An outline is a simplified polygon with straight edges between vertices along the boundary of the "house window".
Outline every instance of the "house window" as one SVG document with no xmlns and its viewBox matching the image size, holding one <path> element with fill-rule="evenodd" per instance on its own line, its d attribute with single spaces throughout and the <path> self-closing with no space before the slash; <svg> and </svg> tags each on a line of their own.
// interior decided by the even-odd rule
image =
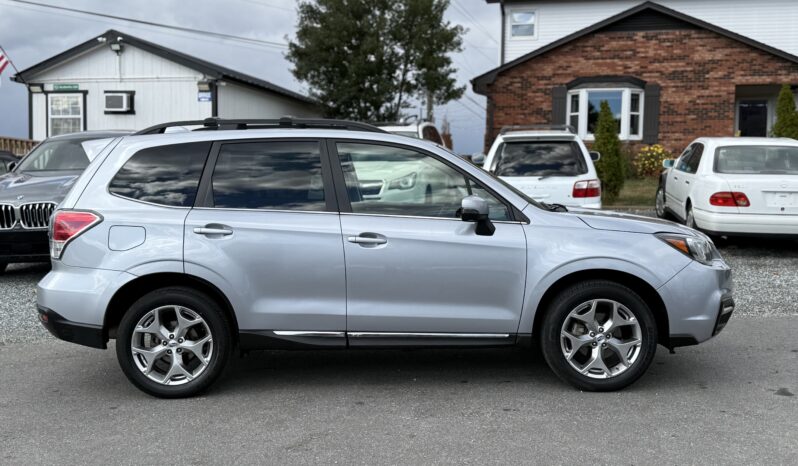
<svg viewBox="0 0 798 466">
<path fill-rule="evenodd" d="M 48 94 L 48 118 L 49 136 L 78 132 L 83 130 L 83 93 L 71 93 L 69 94 Z"/>
<path fill-rule="evenodd" d="M 567 123 L 575 127 L 580 137 L 589 141 L 593 140 L 593 134 L 597 125 L 601 102 L 607 101 L 614 117 L 616 130 L 621 140 L 638 140 L 642 138 L 643 93 L 640 89 L 622 88 L 609 89 L 599 88 L 571 90 L 568 95 Z"/>
<path fill-rule="evenodd" d="M 531 39 L 536 37 L 536 12 L 533 10 L 518 10 L 510 12 L 510 30 L 512 38 L 522 38 Z"/>
</svg>

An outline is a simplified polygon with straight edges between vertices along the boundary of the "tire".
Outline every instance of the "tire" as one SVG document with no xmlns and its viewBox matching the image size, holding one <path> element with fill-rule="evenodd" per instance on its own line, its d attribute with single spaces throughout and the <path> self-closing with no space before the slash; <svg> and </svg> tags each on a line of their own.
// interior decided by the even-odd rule
<svg viewBox="0 0 798 466">
<path fill-rule="evenodd" d="M 689 204 L 687 207 L 685 218 L 685 225 L 689 227 L 689 228 L 696 229 L 697 231 L 698 228 L 695 222 L 694 214 L 693 213 L 692 208 Z"/>
<path fill-rule="evenodd" d="M 197 395 L 212 385 L 229 365 L 233 349 L 233 341 L 231 325 L 222 310 L 209 296 L 190 288 L 170 287 L 153 291 L 136 301 L 123 316 L 119 325 L 116 342 L 117 359 L 123 372 L 136 387 L 148 394 L 162 398 L 179 398 Z M 179 307 L 184 326 L 177 328 L 178 320 L 176 312 Z M 136 341 L 134 350 L 134 331 L 139 324 L 147 330 L 135 332 Z M 180 353 L 180 363 L 176 364 L 172 358 Z M 160 326 L 153 320 L 157 313 Z M 144 373 L 151 369 L 150 376 Z"/>
<path fill-rule="evenodd" d="M 667 213 L 665 209 L 665 192 L 664 187 L 660 185 L 657 190 L 655 198 L 655 209 L 657 217 L 663 219 L 667 218 Z"/>
<path fill-rule="evenodd" d="M 651 310 L 639 296 L 629 288 L 616 282 L 601 280 L 588 280 L 569 287 L 561 291 L 550 304 L 545 315 L 541 335 L 541 345 L 544 358 L 554 373 L 562 380 L 583 391 L 610 391 L 622 389 L 633 383 L 643 375 L 651 363 L 656 352 L 657 340 L 656 322 Z M 594 309 L 596 329 L 595 337 L 591 337 L 587 324 L 582 328 L 585 309 Z M 604 329 L 608 319 L 601 321 L 605 313 L 608 318 L 613 308 L 613 302 L 618 303 L 618 314 L 629 320 L 617 319 L 619 325 L 610 325 L 611 329 Z M 575 344 L 570 336 L 581 333 L 585 332 Z M 625 365 L 619 355 L 624 352 L 629 363 Z M 596 354 L 602 355 L 600 364 L 591 364 L 599 359 Z M 607 331 L 613 338 L 606 339 Z M 616 351 L 619 346 L 626 351 Z M 596 308 L 592 306 L 593 301 L 597 303 Z M 637 338 L 640 344 L 633 344 Z M 563 336 L 567 332 L 569 337 Z"/>
</svg>

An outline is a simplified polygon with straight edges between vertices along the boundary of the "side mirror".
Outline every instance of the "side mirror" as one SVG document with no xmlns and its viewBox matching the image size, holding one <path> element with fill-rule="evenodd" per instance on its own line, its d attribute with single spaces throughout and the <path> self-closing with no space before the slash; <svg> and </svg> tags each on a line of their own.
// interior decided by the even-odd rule
<svg viewBox="0 0 798 466">
<path fill-rule="evenodd" d="M 590 151 L 589 153 L 592 160 L 593 161 L 595 162 L 600 160 L 601 156 L 600 152 L 596 151 Z"/>
<path fill-rule="evenodd" d="M 8 172 L 9 172 L 13 171 L 16 166 L 17 166 L 17 162 L 12 162 L 8 164 L 7 168 Z"/>
<path fill-rule="evenodd" d="M 480 153 L 476 153 L 471 156 L 470 160 L 474 165 L 481 166 L 484 164 L 486 156 L 485 155 Z"/>
<path fill-rule="evenodd" d="M 667 160 L 663 160 L 662 164 L 663 168 L 667 168 L 666 169 L 674 167 L 675 161 L 674 159 L 665 159 Z"/>
<path fill-rule="evenodd" d="M 462 199 L 460 213 L 461 220 L 467 222 L 476 222 L 475 234 L 483 236 L 492 236 L 495 231 L 495 225 L 489 220 L 489 207 L 486 200 L 476 195 L 471 195 Z"/>
</svg>

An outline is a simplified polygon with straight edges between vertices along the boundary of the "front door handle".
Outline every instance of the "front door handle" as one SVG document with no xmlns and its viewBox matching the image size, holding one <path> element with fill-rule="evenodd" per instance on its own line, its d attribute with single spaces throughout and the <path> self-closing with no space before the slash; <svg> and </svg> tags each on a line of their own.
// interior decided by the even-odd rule
<svg viewBox="0 0 798 466">
<path fill-rule="evenodd" d="M 216 235 L 227 236 L 233 234 L 233 230 L 222 228 L 215 228 L 199 227 L 193 229 L 193 233 L 201 235 Z"/>
<path fill-rule="evenodd" d="M 372 234 L 367 234 L 366 233 L 356 236 L 348 236 L 347 239 L 348 242 L 364 245 L 379 245 L 387 243 L 387 238 L 380 235 Z"/>
</svg>

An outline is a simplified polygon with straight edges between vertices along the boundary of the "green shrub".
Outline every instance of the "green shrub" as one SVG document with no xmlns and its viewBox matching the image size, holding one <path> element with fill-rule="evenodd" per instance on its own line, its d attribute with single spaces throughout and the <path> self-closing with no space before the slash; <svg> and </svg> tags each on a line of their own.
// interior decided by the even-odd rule
<svg viewBox="0 0 798 466">
<path fill-rule="evenodd" d="M 795 99 L 793 94 L 789 85 L 785 84 L 781 89 L 778 97 L 776 111 L 776 119 L 772 131 L 772 135 L 776 137 L 785 137 L 798 139 L 798 114 L 795 107 Z"/>
<path fill-rule="evenodd" d="M 642 147 L 640 151 L 635 158 L 634 165 L 638 176 L 643 177 L 654 177 L 659 175 L 662 170 L 662 161 L 673 158 L 673 154 L 668 151 L 660 144 L 649 145 Z"/>
<path fill-rule="evenodd" d="M 602 183 L 602 196 L 604 202 L 611 203 L 617 198 L 623 186 L 625 178 L 625 168 L 621 155 L 617 124 L 607 101 L 602 101 L 594 135 L 595 139 L 593 149 L 601 153 L 601 158 L 596 164 L 598 175 Z"/>
</svg>

